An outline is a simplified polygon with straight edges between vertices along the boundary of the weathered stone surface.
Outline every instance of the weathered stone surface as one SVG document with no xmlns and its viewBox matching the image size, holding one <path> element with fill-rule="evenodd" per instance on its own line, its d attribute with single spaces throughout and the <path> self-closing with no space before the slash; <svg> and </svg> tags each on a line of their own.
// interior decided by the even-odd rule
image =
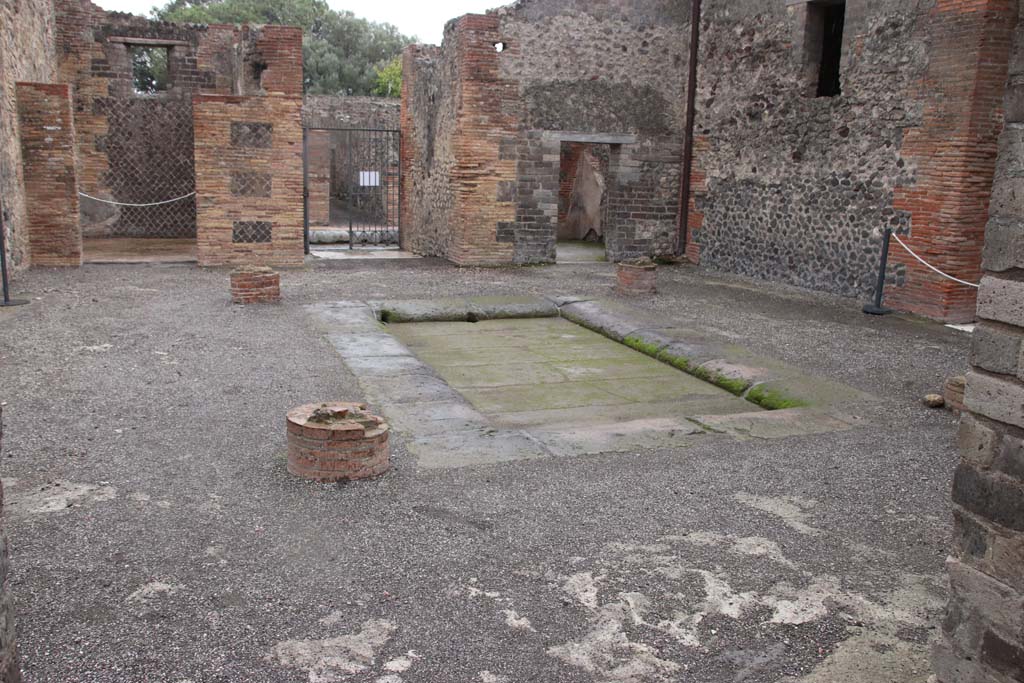
<svg viewBox="0 0 1024 683">
<path fill-rule="evenodd" d="M 986 324 L 979 324 L 974 331 L 971 358 L 971 364 L 994 373 L 1016 375 L 1021 352 L 1023 335 L 1018 329 Z"/>
<path fill-rule="evenodd" d="M 991 466 L 1001 442 L 1000 434 L 988 424 L 967 413 L 962 416 L 958 434 L 958 444 L 961 455 L 964 460 L 982 469 L 986 469 Z"/>
<path fill-rule="evenodd" d="M 971 410 L 984 416 L 1024 428 L 1024 384 L 1015 379 L 1006 379 L 972 371 L 967 377 L 967 386 L 965 394 L 965 404 Z"/>
<path fill-rule="evenodd" d="M 1024 268 L 1024 217 L 993 216 L 987 224 L 985 247 L 983 251 L 983 265 L 986 270 L 998 272 L 1006 271 L 1015 268 Z M 1015 180 L 1013 192 L 1024 198 L 1024 177 Z M 1005 185 L 1012 185 L 1008 181 Z"/>
<path fill-rule="evenodd" d="M 1024 282 L 1005 279 L 986 275 L 982 280 L 978 298 L 978 316 L 984 319 L 1006 323 L 1020 327 L 1024 327 Z"/>
<path fill-rule="evenodd" d="M 633 332 L 643 326 L 641 322 L 629 319 L 615 312 L 608 311 L 597 302 L 585 301 L 563 306 L 560 310 L 562 317 L 617 341 L 622 341 Z"/>
<path fill-rule="evenodd" d="M 947 562 L 951 592 L 956 597 L 946 621 L 946 631 L 964 651 L 975 651 L 981 646 L 981 639 L 985 632 L 992 629 L 1016 636 L 1024 632 L 1024 598 L 1012 588 L 956 559 L 950 558 Z"/>
<path fill-rule="evenodd" d="M 1016 532 L 1024 532 L 1024 482 L 996 472 L 980 470 L 964 462 L 957 468 L 953 484 L 953 500 L 966 509 L 978 515 Z"/>
</svg>

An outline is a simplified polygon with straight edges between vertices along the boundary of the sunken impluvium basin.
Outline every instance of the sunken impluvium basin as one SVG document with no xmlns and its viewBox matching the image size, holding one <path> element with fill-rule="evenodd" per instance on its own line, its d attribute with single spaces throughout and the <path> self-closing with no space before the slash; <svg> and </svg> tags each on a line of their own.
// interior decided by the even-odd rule
<svg viewBox="0 0 1024 683">
<path fill-rule="evenodd" d="M 455 467 L 540 457 L 627 451 L 685 445 L 718 433 L 739 438 L 779 438 L 849 429 L 860 420 L 850 407 L 871 398 L 851 388 L 752 353 L 728 340 L 714 339 L 697 320 L 685 328 L 618 300 L 591 300 L 575 297 L 475 297 L 460 299 L 385 301 L 343 301 L 309 306 L 315 320 L 369 399 L 403 435 L 403 442 L 421 467 Z"/>
<path fill-rule="evenodd" d="M 303 405 L 292 410 L 287 414 L 288 471 L 297 476 L 321 482 L 332 482 L 370 478 L 385 473 L 390 465 L 389 427 L 382 418 L 368 413 L 366 403 L 334 402 Z"/>
</svg>

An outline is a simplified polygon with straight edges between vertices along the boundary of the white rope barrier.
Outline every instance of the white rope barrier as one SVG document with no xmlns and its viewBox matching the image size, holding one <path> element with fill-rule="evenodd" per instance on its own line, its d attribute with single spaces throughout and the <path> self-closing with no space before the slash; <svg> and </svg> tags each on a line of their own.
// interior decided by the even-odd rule
<svg viewBox="0 0 1024 683">
<path fill-rule="evenodd" d="M 103 199 L 91 196 L 83 192 L 79 191 L 79 195 L 98 202 L 119 206 L 136 207 L 152 207 L 176 202 L 193 196 L 197 193 L 194 191 L 180 197 L 158 202 L 137 204 L 139 203 L 126 203 Z"/>
<path fill-rule="evenodd" d="M 912 256 L 923 265 L 940 275 L 946 278 L 969 287 L 980 288 L 979 284 L 968 282 L 952 276 L 942 271 L 928 263 L 914 252 L 893 232 L 892 237 Z"/>
</svg>

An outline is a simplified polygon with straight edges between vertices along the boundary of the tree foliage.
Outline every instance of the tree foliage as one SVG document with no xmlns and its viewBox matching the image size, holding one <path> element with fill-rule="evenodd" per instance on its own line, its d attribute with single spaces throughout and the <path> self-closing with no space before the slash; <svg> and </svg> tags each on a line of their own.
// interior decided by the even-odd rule
<svg viewBox="0 0 1024 683">
<path fill-rule="evenodd" d="M 154 8 L 153 16 L 167 21 L 197 23 L 254 23 L 299 26 L 303 28 L 304 86 L 308 94 L 370 95 L 376 91 L 380 82 L 379 73 L 387 70 L 406 45 L 415 42 L 415 38 L 403 35 L 391 24 L 371 22 L 355 16 L 353 12 L 332 10 L 324 0 L 170 0 L 164 6 Z M 398 97 L 401 91 L 392 84 L 391 96 Z"/>
<path fill-rule="evenodd" d="M 376 84 L 374 90 L 374 94 L 386 97 L 399 97 L 401 93 L 402 77 L 402 60 L 401 55 L 397 55 L 390 61 L 382 67 L 378 68 L 376 74 Z"/>
</svg>

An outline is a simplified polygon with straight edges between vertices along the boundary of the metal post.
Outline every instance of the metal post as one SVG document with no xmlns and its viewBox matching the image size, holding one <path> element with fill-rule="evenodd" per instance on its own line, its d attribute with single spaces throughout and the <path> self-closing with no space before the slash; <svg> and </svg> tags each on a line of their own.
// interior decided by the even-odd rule
<svg viewBox="0 0 1024 683">
<path fill-rule="evenodd" d="M 352 133 L 350 130 L 346 136 L 346 147 L 347 169 L 349 174 L 348 201 L 349 231 L 349 245 L 350 251 L 354 249 L 353 212 L 355 203 L 353 200 L 356 184 L 352 182 L 353 177 L 358 183 L 358 171 L 353 170 Z"/>
<path fill-rule="evenodd" d="M 0 280 L 2 280 L 2 288 L 3 298 L 0 302 L 0 307 L 10 307 L 24 305 L 31 303 L 27 300 L 19 299 L 11 299 L 9 295 L 9 288 L 7 264 L 6 251 L 6 233 L 3 206 L 0 201 Z"/>
<path fill-rule="evenodd" d="M 892 228 L 886 228 L 883 236 L 880 260 L 880 264 L 873 302 L 863 307 L 863 312 L 872 315 L 886 315 L 892 313 L 893 311 L 882 306 L 887 266 L 888 255 L 892 234 Z"/>
<path fill-rule="evenodd" d="M 303 131 L 303 200 L 304 222 L 304 255 L 310 255 L 309 226 L 309 210 L 308 161 L 308 131 L 304 126 Z M 330 201 L 328 191 L 328 202 Z"/>
<path fill-rule="evenodd" d="M 678 213 L 678 232 L 676 242 L 676 256 L 683 257 L 686 253 L 689 228 L 689 205 L 691 197 L 691 187 L 695 122 L 695 112 L 697 89 L 701 11 L 701 0 L 692 0 L 691 13 L 691 33 L 688 70 L 687 95 L 687 106 L 685 124 Z"/>
</svg>

